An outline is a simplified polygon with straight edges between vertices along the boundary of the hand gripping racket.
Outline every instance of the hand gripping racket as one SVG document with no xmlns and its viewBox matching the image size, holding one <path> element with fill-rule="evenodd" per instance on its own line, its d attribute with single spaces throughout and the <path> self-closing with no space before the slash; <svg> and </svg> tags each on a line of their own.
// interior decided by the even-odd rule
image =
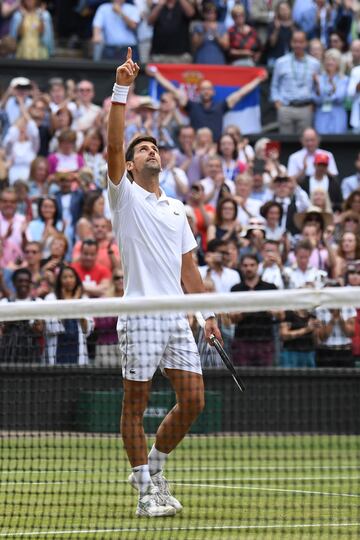
<svg viewBox="0 0 360 540">
<path fill-rule="evenodd" d="M 238 375 L 232 362 L 230 358 L 223 347 L 218 339 L 212 334 L 210 337 L 210 343 L 214 346 L 226 367 L 228 369 L 240 391 L 244 392 L 246 388 L 244 383 Z M 196 313 L 196 317 L 201 327 L 204 328 L 205 324 L 205 321 L 201 313 Z"/>
</svg>

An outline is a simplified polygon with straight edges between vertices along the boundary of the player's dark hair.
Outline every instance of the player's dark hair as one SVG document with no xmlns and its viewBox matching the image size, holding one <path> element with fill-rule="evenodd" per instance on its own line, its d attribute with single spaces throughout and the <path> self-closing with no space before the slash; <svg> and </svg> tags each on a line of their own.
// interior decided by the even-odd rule
<svg viewBox="0 0 360 540">
<path fill-rule="evenodd" d="M 143 142 L 149 142 L 157 146 L 157 142 L 155 138 L 151 136 L 136 136 L 130 143 L 126 151 L 125 158 L 126 161 L 133 161 L 134 155 L 134 151 L 136 146 Z"/>
</svg>

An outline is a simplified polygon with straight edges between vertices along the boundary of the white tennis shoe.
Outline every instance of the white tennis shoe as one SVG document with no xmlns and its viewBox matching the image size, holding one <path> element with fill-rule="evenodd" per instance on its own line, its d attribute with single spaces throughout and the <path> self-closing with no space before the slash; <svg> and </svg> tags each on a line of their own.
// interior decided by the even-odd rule
<svg viewBox="0 0 360 540">
<path fill-rule="evenodd" d="M 175 497 L 171 495 L 168 483 L 165 477 L 163 476 L 162 471 L 160 471 L 151 477 L 154 487 L 158 488 L 160 495 L 163 501 L 163 504 L 168 505 L 174 508 L 176 512 L 180 512 L 183 508 L 181 504 Z M 136 476 L 132 473 L 128 476 L 128 481 L 134 489 L 138 490 L 138 486 L 135 477 Z"/>
<path fill-rule="evenodd" d="M 159 489 L 154 486 L 151 486 L 147 493 L 143 497 L 139 498 L 136 514 L 137 516 L 150 517 L 159 517 L 170 516 L 175 515 L 176 511 L 175 508 L 169 505 L 166 505 L 159 491 Z"/>
</svg>

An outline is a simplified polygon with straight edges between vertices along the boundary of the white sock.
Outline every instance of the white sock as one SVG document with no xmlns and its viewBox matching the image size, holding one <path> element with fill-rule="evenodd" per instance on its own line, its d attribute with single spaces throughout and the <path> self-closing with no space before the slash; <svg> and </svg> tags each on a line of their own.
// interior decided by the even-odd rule
<svg viewBox="0 0 360 540">
<path fill-rule="evenodd" d="M 167 458 L 169 454 L 164 453 L 159 451 L 155 448 L 155 443 L 152 447 L 150 452 L 148 456 L 148 461 L 150 473 L 150 475 L 153 475 L 162 470 L 165 464 Z"/>
<path fill-rule="evenodd" d="M 140 497 L 144 496 L 147 492 L 151 484 L 152 484 L 149 470 L 149 466 L 150 465 L 147 464 L 143 465 L 132 468 L 133 473 L 135 477 L 140 493 Z"/>
</svg>

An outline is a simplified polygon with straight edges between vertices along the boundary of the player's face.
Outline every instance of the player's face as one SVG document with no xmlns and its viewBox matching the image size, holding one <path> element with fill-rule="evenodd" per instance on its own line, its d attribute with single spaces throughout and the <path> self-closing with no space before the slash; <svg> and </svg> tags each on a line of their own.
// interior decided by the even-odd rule
<svg viewBox="0 0 360 540">
<path fill-rule="evenodd" d="M 150 142 L 143 142 L 135 147 L 134 152 L 134 158 L 132 162 L 128 162 L 130 165 L 130 170 L 134 173 L 139 173 L 148 172 L 152 171 L 153 173 L 160 172 L 161 168 L 161 160 L 160 156 L 159 151 L 156 145 Z"/>
</svg>

